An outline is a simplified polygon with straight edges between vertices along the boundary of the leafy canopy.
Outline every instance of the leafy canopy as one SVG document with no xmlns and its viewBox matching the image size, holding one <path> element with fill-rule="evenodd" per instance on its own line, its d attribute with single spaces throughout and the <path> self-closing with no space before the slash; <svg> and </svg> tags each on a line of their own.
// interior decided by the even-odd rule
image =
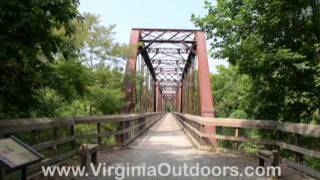
<svg viewBox="0 0 320 180">
<path fill-rule="evenodd" d="M 252 79 L 253 83 L 252 91 L 256 98 L 250 102 L 252 107 L 256 108 L 253 115 L 257 118 L 302 122 L 319 122 L 320 92 L 320 85 L 319 81 L 320 75 L 320 4 L 318 0 L 300 0 L 296 1 L 278 0 L 218 0 L 216 5 L 206 1 L 207 16 L 199 17 L 193 15 L 192 19 L 195 24 L 203 29 L 207 34 L 209 39 L 213 40 L 211 44 L 213 56 L 226 59 L 233 65 L 238 66 L 240 73 L 246 74 Z"/>
</svg>

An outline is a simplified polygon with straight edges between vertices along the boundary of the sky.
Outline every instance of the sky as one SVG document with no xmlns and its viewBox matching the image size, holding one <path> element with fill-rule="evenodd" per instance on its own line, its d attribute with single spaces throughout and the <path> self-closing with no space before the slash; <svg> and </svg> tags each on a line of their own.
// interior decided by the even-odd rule
<svg viewBox="0 0 320 180">
<path fill-rule="evenodd" d="M 89 12 L 100 16 L 101 24 L 107 26 L 112 24 L 116 24 L 115 33 L 115 41 L 122 43 L 129 43 L 130 33 L 132 28 L 154 28 L 197 29 L 191 21 L 191 14 L 200 15 L 202 16 L 206 14 L 206 10 L 204 8 L 204 0 L 80 0 L 80 12 Z M 209 66 L 210 72 L 216 72 L 216 65 L 222 64 L 226 66 L 227 62 L 222 60 L 213 59 L 209 56 Z M 207 47 L 209 50 L 209 43 Z"/>
</svg>

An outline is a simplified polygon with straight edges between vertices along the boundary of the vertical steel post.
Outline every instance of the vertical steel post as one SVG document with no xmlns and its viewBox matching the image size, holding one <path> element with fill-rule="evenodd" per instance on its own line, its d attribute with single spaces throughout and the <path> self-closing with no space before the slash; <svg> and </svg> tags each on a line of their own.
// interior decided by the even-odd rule
<svg viewBox="0 0 320 180">
<path fill-rule="evenodd" d="M 177 96 L 177 110 L 175 111 L 180 112 L 181 112 L 181 102 L 182 94 L 181 90 L 182 92 L 182 87 L 179 85 Z"/>
<path fill-rule="evenodd" d="M 180 95 L 181 93 L 180 98 L 180 113 L 183 113 L 183 105 L 184 101 L 183 103 L 184 99 L 183 96 L 184 98 L 184 90 L 183 86 L 184 84 L 182 80 L 181 85 L 179 88 L 180 90 Z"/>
<path fill-rule="evenodd" d="M 134 95 L 134 85 L 136 69 L 136 62 L 138 50 L 138 46 L 131 55 L 127 62 L 126 67 L 124 78 L 124 83 L 125 101 L 126 103 L 122 110 L 123 113 L 130 113 L 134 108 L 135 104 Z M 137 46 L 139 41 L 140 31 L 138 30 L 132 30 L 130 40 L 130 45 Z"/>
<path fill-rule="evenodd" d="M 213 96 L 212 98 L 211 86 L 209 70 L 208 61 L 207 51 L 206 44 L 205 33 L 197 30 L 196 34 L 197 48 L 196 53 L 197 51 L 198 61 L 198 75 L 199 81 L 200 103 L 200 108 L 201 116 L 206 117 L 214 117 Z M 215 126 L 205 126 L 204 131 L 209 134 L 214 135 L 216 134 L 216 130 Z M 216 138 L 210 138 L 210 142 L 216 147 L 217 143 Z"/>
<path fill-rule="evenodd" d="M 157 110 L 157 85 L 156 81 L 153 80 L 152 83 L 153 81 L 153 111 L 156 112 Z"/>
<path fill-rule="evenodd" d="M 159 98 L 158 102 L 159 106 L 158 112 L 161 112 L 162 110 L 162 104 L 161 99 L 162 101 L 162 94 L 160 90 L 159 92 Z"/>
<path fill-rule="evenodd" d="M 158 82 L 156 82 L 156 112 L 159 112 L 161 108 L 160 105 L 161 107 L 161 101 L 160 103 L 161 99 L 161 96 L 160 87 Z"/>
<path fill-rule="evenodd" d="M 178 100 L 179 89 L 177 89 L 175 100 L 175 112 L 179 112 L 178 110 L 178 106 L 179 98 Z"/>
</svg>

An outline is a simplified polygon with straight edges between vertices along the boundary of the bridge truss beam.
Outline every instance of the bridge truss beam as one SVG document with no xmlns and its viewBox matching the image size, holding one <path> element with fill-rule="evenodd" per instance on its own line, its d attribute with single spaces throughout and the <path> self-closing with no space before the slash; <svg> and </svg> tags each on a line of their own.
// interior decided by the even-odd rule
<svg viewBox="0 0 320 180">
<path fill-rule="evenodd" d="M 199 99 L 199 109 L 198 113 L 206 117 L 214 117 L 213 99 L 211 92 L 211 87 L 205 36 L 204 32 L 198 30 L 182 29 L 145 29 L 133 28 L 131 35 L 130 44 L 137 47 L 134 52 L 134 56 L 130 57 L 127 63 L 125 77 L 125 90 L 127 103 L 123 112 L 132 112 L 134 108 L 135 99 L 134 77 L 136 69 L 137 56 L 140 54 L 144 62 L 143 64 L 149 72 L 148 75 L 152 81 L 152 90 L 153 101 L 154 111 L 163 111 L 163 99 L 174 99 L 175 103 L 176 111 L 183 112 L 195 112 L 189 108 L 195 108 L 189 104 L 193 102 L 193 95 L 196 89 L 199 91 L 197 99 Z M 149 83 L 140 83 L 144 86 Z M 144 69 L 144 66 L 139 69 Z"/>
</svg>

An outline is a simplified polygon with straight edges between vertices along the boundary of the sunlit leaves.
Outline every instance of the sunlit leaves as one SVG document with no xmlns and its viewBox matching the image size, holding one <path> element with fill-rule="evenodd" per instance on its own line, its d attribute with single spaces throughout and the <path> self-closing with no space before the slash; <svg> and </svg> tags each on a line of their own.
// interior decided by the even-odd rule
<svg viewBox="0 0 320 180">
<path fill-rule="evenodd" d="M 213 56 L 229 60 L 230 63 L 239 67 L 239 72 L 250 76 L 253 83 L 252 90 L 254 93 L 249 103 L 253 110 L 251 115 L 257 118 L 290 121 L 310 122 L 314 113 L 317 112 L 320 105 L 319 92 L 320 94 L 319 81 L 320 73 L 319 69 L 320 59 L 319 47 L 320 33 L 320 2 L 315 0 L 303 1 L 269 0 L 265 1 L 253 0 L 220 0 L 216 4 L 206 2 L 205 6 L 207 10 L 208 14 L 203 17 L 192 16 L 193 22 L 205 31 L 208 38 L 213 39 L 212 48 Z"/>
</svg>

